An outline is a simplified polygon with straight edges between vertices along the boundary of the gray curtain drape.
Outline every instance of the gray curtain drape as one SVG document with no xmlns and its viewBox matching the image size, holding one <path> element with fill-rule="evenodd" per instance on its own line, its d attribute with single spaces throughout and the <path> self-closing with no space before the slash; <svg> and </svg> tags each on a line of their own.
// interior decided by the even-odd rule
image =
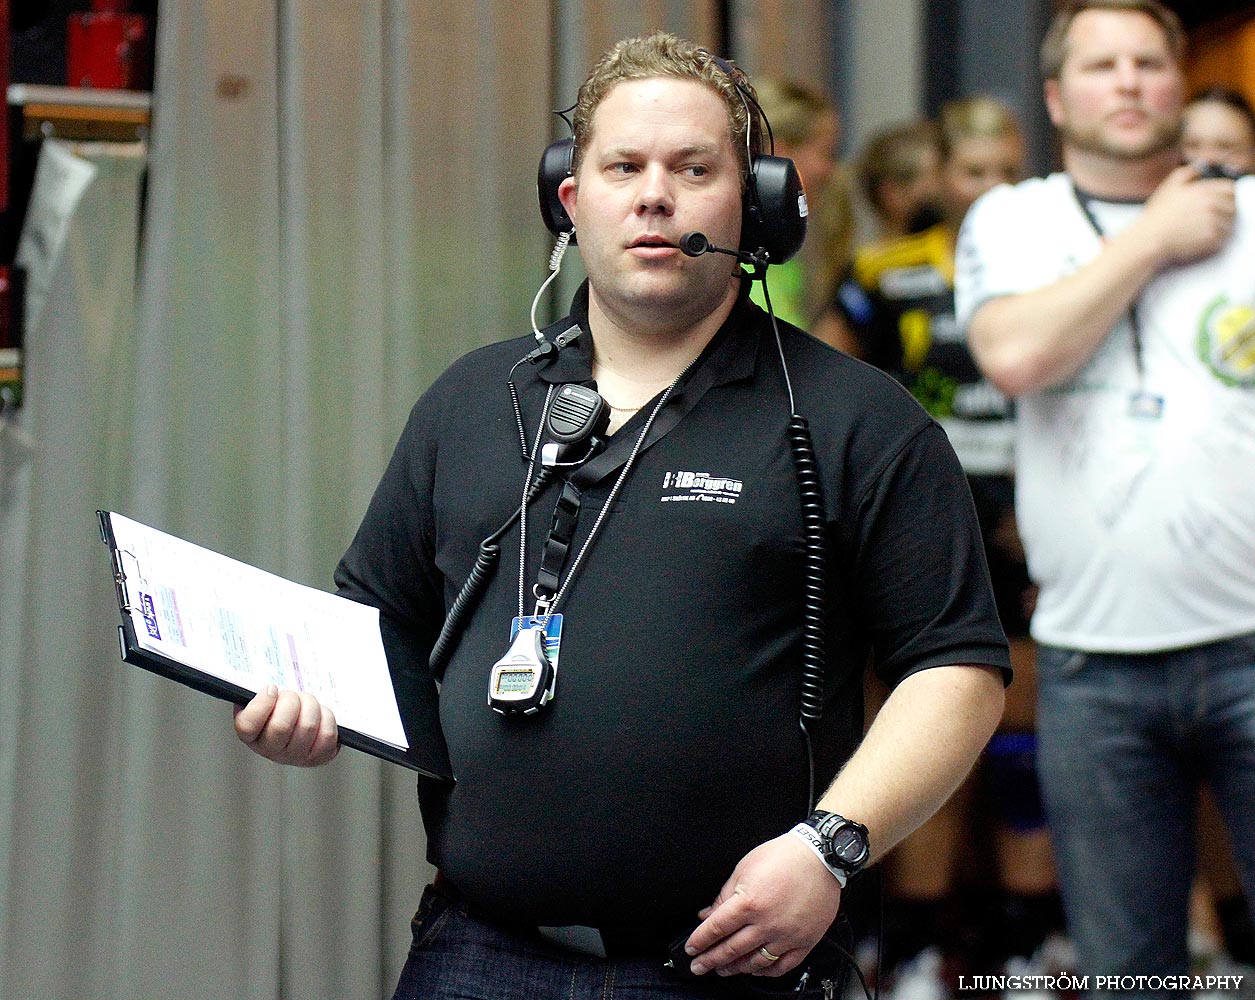
<svg viewBox="0 0 1255 1000">
<path fill-rule="evenodd" d="M 615 36 L 659 25 L 709 41 L 714 3 L 607 5 L 541 2 L 433 4 L 394 0 L 166 0 L 160 9 L 155 107 L 145 190 L 142 150 L 59 148 L 90 174 L 50 265 L 48 304 L 27 333 L 27 403 L 17 420 L 0 423 L 0 998 L 324 998 L 388 996 L 408 946 L 408 920 L 429 873 L 411 774 L 350 751 L 313 773 L 276 767 L 255 757 L 234 739 L 228 706 L 119 662 L 107 554 L 95 534 L 94 510 L 108 507 L 299 581 L 324 588 L 363 511 L 411 404 L 434 376 L 466 349 L 523 332 L 550 246 L 534 207 L 537 154 L 555 133 L 549 110 L 574 98 L 563 67 L 572 38 L 589 57 Z"/>
</svg>

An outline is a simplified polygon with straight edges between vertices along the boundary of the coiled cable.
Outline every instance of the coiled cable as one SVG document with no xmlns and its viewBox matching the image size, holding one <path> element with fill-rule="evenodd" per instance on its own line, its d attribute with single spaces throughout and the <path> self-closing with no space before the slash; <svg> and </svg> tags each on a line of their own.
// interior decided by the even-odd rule
<svg viewBox="0 0 1255 1000">
<path fill-rule="evenodd" d="M 555 469 L 544 466 L 536 476 L 522 504 L 499 529 L 482 541 L 475 563 L 450 609 L 429 657 L 429 668 L 436 680 L 440 680 L 465 626 L 466 621 L 478 603 L 495 567 L 501 551 L 500 540 L 519 519 L 523 511 L 555 474 Z"/>
<path fill-rule="evenodd" d="M 825 521 L 817 462 L 806 418 L 795 414 L 790 418 L 786 432 L 798 482 L 803 524 L 804 572 L 801 715 L 805 721 L 817 721 L 823 712 L 826 644 L 826 606 Z"/>
<path fill-rule="evenodd" d="M 814 752 L 809 724 L 821 719 L 824 702 L 824 684 L 826 669 L 826 544 L 824 511 L 819 469 L 807 420 L 797 413 L 797 407 L 778 323 L 772 306 L 764 266 L 756 271 L 755 280 L 761 280 L 765 302 L 784 378 L 790 413 L 786 434 L 798 484 L 803 523 L 803 545 L 802 658 L 799 726 L 803 736 L 807 761 L 808 791 L 807 802 L 808 812 L 816 804 Z"/>
</svg>

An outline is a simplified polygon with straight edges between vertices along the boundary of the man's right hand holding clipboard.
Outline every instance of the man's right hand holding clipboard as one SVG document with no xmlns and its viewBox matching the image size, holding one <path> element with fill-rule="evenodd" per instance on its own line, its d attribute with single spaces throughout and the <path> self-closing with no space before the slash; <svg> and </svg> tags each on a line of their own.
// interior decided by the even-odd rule
<svg viewBox="0 0 1255 1000">
<path fill-rule="evenodd" d="M 246 706 L 234 708 L 236 734 L 249 748 L 266 759 L 279 763 L 302 767 L 314 767 L 329 763 L 338 753 L 340 748 L 338 727 L 332 711 L 321 704 L 312 694 L 279 689 L 271 683 L 264 688 Z"/>
</svg>

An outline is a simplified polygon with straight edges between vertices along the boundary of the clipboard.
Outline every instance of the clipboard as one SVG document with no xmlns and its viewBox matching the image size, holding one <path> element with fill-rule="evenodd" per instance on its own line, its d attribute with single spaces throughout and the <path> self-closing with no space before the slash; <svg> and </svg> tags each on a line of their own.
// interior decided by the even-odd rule
<svg viewBox="0 0 1255 1000">
<path fill-rule="evenodd" d="M 313 693 L 336 714 L 341 744 L 403 766 L 430 778 L 451 782 L 453 777 L 439 720 L 435 684 L 422 670 L 431 687 L 412 692 L 406 720 L 401 716 L 380 631 L 379 610 L 279 577 L 110 511 L 97 511 L 101 537 L 108 548 L 121 621 L 118 632 L 121 660 L 220 699 L 244 706 L 267 683 Z"/>
</svg>

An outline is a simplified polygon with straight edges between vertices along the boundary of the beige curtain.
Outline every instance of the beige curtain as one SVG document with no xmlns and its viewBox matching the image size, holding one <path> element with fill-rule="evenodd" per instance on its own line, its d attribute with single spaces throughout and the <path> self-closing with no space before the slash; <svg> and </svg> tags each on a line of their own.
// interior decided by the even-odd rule
<svg viewBox="0 0 1255 1000">
<path fill-rule="evenodd" d="M 33 284 L 47 294 L 27 333 L 27 407 L 1 433 L 0 500 L 3 504 L 3 571 L 0 575 L 0 815 L 0 995 L 17 997 L 78 995 L 65 978 L 80 961 L 67 961 L 63 950 L 52 979 L 38 969 L 61 946 L 93 934 L 94 910 L 111 896 L 117 872 L 121 776 L 117 768 L 121 670 L 100 651 L 109 649 L 108 619 L 100 617 L 98 548 L 90 523 L 96 498 L 118 487 L 130 413 L 124 351 L 133 346 L 135 262 L 143 147 L 76 146 L 48 142 L 41 155 L 38 191 L 46 196 L 39 239 L 26 242 Z"/>
<path fill-rule="evenodd" d="M 29 404 L 4 441 L 5 588 L 0 593 L 0 713 L 0 996 L 126 998 L 388 996 L 408 945 L 408 919 L 428 875 L 411 774 L 349 751 L 317 773 L 271 767 L 236 743 L 227 706 L 118 662 L 108 567 L 91 521 L 96 507 L 112 507 L 285 575 L 326 588 L 411 404 L 434 375 L 465 349 L 526 330 L 529 300 L 544 271 L 547 242 L 534 212 L 534 167 L 548 130 L 549 70 L 545 6 L 255 2 L 163 3 L 143 247 L 138 270 L 139 163 L 104 159 L 74 214 L 41 320 L 29 333 Z"/>
<path fill-rule="evenodd" d="M 545 2 L 442 4 L 396 0 L 167 0 L 160 7 L 157 78 L 146 196 L 136 151 L 71 149 L 93 171 L 51 266 L 48 305 L 28 334 L 28 402 L 17 423 L 0 424 L 0 998 L 206 999 L 388 997 L 408 946 L 408 920 L 428 873 L 411 774 L 350 751 L 314 773 L 269 766 L 234 740 L 228 706 L 119 662 L 107 554 L 95 535 L 94 510 L 106 506 L 313 586 L 329 587 L 331 570 L 351 536 L 413 399 L 448 362 L 471 347 L 526 331 L 531 298 L 543 275 L 549 245 L 534 204 L 538 152 L 555 133 L 548 110 L 574 98 L 567 68 L 617 36 L 657 25 L 708 40 L 715 3 L 616 4 Z"/>
</svg>

